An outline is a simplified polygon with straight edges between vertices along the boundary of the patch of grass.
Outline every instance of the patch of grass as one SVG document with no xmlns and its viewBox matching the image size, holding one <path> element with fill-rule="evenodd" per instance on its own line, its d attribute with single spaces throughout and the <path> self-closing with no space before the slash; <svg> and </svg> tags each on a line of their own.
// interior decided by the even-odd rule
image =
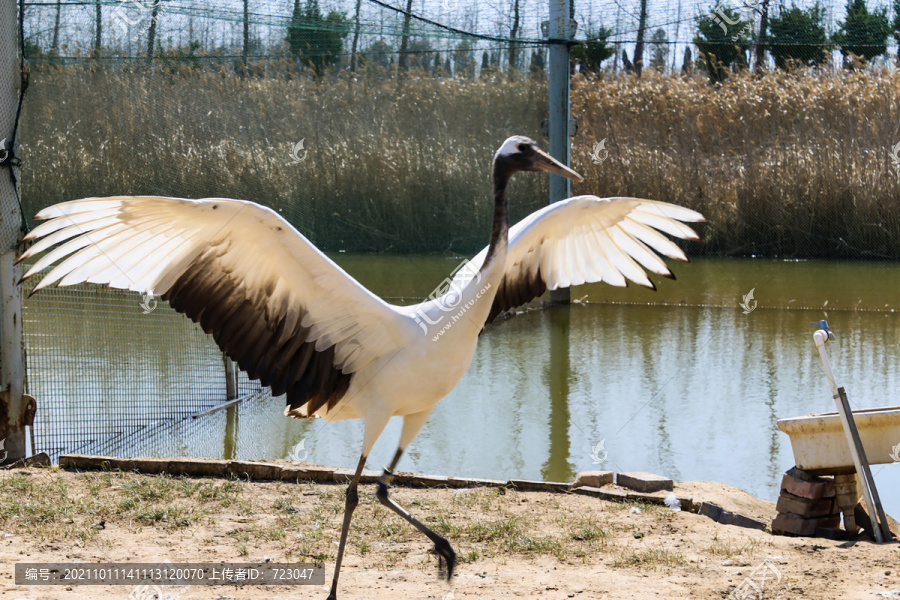
<svg viewBox="0 0 900 600">
<path fill-rule="evenodd" d="M 154 506 L 139 510 L 133 515 L 137 522 L 143 524 L 155 524 L 155 523 L 169 520 L 169 511 L 167 508 Z"/>
<path fill-rule="evenodd" d="M 178 486 L 173 480 L 171 476 L 165 475 L 161 475 L 154 477 L 143 477 L 130 479 L 123 484 L 123 490 L 126 495 L 133 498 L 137 502 L 150 501 L 154 501 L 170 497 L 175 491 Z"/>
<path fill-rule="evenodd" d="M 201 501 L 214 502 L 223 507 L 228 507 L 234 504 L 243 490 L 243 484 L 237 481 L 225 481 L 221 483 L 203 482 L 197 486 L 197 496 Z"/>
<path fill-rule="evenodd" d="M 274 503 L 274 508 L 278 511 L 284 512 L 289 514 L 293 514 L 296 509 L 289 498 L 277 498 Z"/>
<path fill-rule="evenodd" d="M 463 563 L 473 563 L 480 559 L 482 555 L 477 548 L 473 547 L 469 547 L 465 549 L 461 549 L 457 553 L 457 558 L 458 562 Z"/>
<path fill-rule="evenodd" d="M 507 541 L 523 534 L 523 529 L 522 525 L 523 521 L 521 517 L 510 516 L 491 521 L 477 521 L 468 523 L 461 528 L 462 535 L 476 542 L 486 542 Z"/>
<path fill-rule="evenodd" d="M 11 494 L 20 493 L 26 494 L 31 492 L 34 487 L 33 476 L 24 474 L 16 473 L 8 478 L 0 480 L 0 494 L 4 494 L 11 493 Z"/>
<path fill-rule="evenodd" d="M 586 515 L 580 514 L 563 524 L 572 540 L 587 542 L 594 542 L 601 541 L 605 543 L 609 537 L 609 532 L 601 526 L 599 522 L 591 515 Z"/>
<path fill-rule="evenodd" d="M 249 531 L 245 530 L 241 530 L 237 531 L 233 531 L 227 535 L 239 542 L 244 543 L 249 542 L 251 538 Z"/>
<path fill-rule="evenodd" d="M 267 527 L 254 527 L 252 530 L 252 537 L 263 540 L 270 541 L 284 541 L 287 537 L 287 532 L 283 526 L 279 525 Z"/>
<path fill-rule="evenodd" d="M 444 511 L 440 511 L 433 517 L 427 520 L 434 531 L 445 537 L 456 538 L 462 534 L 463 528 L 459 525 Z"/>
<path fill-rule="evenodd" d="M 11 478 L 0 485 L 0 496 L 3 500 L 0 504 L 0 520 L 4 521 L 14 518 L 24 518 L 41 523 L 51 522 L 63 519 L 68 519 L 76 504 L 74 500 L 68 494 L 68 488 L 66 482 L 61 478 L 54 478 L 50 481 L 37 480 L 29 476 L 22 475 Z"/>
<path fill-rule="evenodd" d="M 95 496 L 88 499 L 77 499 L 70 496 L 68 485 L 63 477 L 25 472 L 0 479 L 0 526 L 7 530 L 32 535 L 42 541 L 53 541 L 67 539 L 92 540 L 97 532 L 91 528 L 91 520 L 99 513 L 103 513 L 97 507 L 98 500 Z"/>
<path fill-rule="evenodd" d="M 358 551 L 362 555 L 367 555 L 371 550 L 371 545 L 367 537 L 363 537 L 357 540 L 356 547 Z"/>
<path fill-rule="evenodd" d="M 556 536 L 546 536 L 532 535 L 525 533 L 521 533 L 510 537 L 503 542 L 503 548 L 509 552 L 529 554 L 530 555 L 540 555 L 547 554 L 555 556 L 559 560 L 564 560 L 567 556 L 567 548 Z"/>
</svg>

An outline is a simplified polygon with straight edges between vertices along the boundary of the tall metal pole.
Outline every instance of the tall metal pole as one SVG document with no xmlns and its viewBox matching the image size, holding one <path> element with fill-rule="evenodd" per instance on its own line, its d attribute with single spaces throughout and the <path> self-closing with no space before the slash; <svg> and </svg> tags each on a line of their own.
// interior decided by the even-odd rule
<svg viewBox="0 0 900 600">
<path fill-rule="evenodd" d="M 548 32 L 551 44 L 549 50 L 549 122 L 548 126 L 550 154 L 565 165 L 570 166 L 569 127 L 569 106 L 570 68 L 568 40 L 572 37 L 568 0 L 550 0 Z M 550 203 L 571 197 L 571 187 L 569 179 L 551 173 L 549 199 Z M 570 299 L 569 288 L 551 291 L 551 303 L 568 303 Z"/>
<path fill-rule="evenodd" d="M 21 225 L 22 219 L 15 188 L 10 172 L 13 167 L 10 160 L 12 150 L 8 144 L 13 140 L 19 96 L 23 82 L 18 47 L 17 9 L 15 0 L 0 0 L 0 141 L 6 142 L 0 152 L 0 239 L 0 441 L 4 442 L 0 455 L 0 463 L 15 461 L 25 457 L 25 430 L 24 371 L 22 333 L 22 299 L 19 281 L 22 271 L 15 263 L 18 247 L 22 237 Z"/>
</svg>

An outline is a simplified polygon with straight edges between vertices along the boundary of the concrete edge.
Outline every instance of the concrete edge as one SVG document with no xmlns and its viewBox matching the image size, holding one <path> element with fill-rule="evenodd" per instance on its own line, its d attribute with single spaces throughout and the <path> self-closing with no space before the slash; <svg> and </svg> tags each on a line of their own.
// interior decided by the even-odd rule
<svg viewBox="0 0 900 600">
<path fill-rule="evenodd" d="M 128 459 L 91 455 L 67 454 L 59 457 L 59 467 L 68 470 L 115 470 L 154 474 L 166 473 L 199 477 L 229 477 L 256 480 L 338 483 L 348 483 L 353 474 L 352 469 L 321 466 L 308 463 L 285 465 L 263 461 L 177 458 L 132 458 Z M 512 479 L 508 481 L 474 478 L 453 477 L 404 472 L 397 472 L 391 484 L 407 487 L 471 488 L 478 487 L 508 488 L 526 492 L 537 491 L 585 495 L 616 502 L 643 502 L 656 505 L 664 505 L 666 496 L 655 493 L 645 493 L 624 489 L 592 487 L 588 486 L 574 487 L 568 483 Z M 735 513 L 724 511 L 714 504 L 677 496 L 683 511 L 702 515 L 721 523 L 763 530 L 765 524 Z M 381 472 L 372 470 L 364 470 L 360 482 L 366 484 L 377 482 Z"/>
<path fill-rule="evenodd" d="M 355 470 L 322 466 L 305 463 L 285 465 L 270 462 L 197 458 L 119 458 L 93 455 L 67 454 L 59 457 L 59 467 L 68 470 L 109 470 L 132 471 L 147 474 L 165 473 L 198 477 L 231 477 L 258 480 L 306 481 L 321 482 L 348 483 Z M 397 472 L 391 484 L 412 487 L 440 487 L 461 488 L 484 487 L 511 487 L 525 491 L 542 491 L 569 492 L 569 484 L 563 483 L 516 480 L 505 481 L 480 478 L 453 477 L 404 472 Z M 381 475 L 381 471 L 363 470 L 360 483 L 375 483 Z"/>
</svg>

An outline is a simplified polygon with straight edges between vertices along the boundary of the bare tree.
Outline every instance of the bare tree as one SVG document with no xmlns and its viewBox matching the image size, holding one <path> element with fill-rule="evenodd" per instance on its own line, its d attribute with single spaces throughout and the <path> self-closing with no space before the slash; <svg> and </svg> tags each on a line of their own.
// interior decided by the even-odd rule
<svg viewBox="0 0 900 600">
<path fill-rule="evenodd" d="M 56 6 L 56 10 L 54 28 L 52 41 L 51 46 L 51 52 L 57 52 L 58 50 L 59 30 L 60 26 L 61 0 L 57 0 Z"/>
<path fill-rule="evenodd" d="M 243 0 L 243 43 L 242 56 L 243 68 L 247 69 L 248 65 L 249 47 L 250 40 L 249 37 L 249 0 Z"/>
<path fill-rule="evenodd" d="M 677 13 L 675 23 L 675 28 L 674 39 L 676 42 L 679 38 L 679 28 L 681 21 L 681 15 L 682 1 L 678 0 L 677 7 Z M 671 54 L 672 58 L 671 72 L 675 73 L 677 66 L 677 46 L 673 46 Z M 688 48 L 685 50 L 689 52 Z"/>
<path fill-rule="evenodd" d="M 621 42 L 617 40 L 615 43 L 615 53 L 613 56 L 613 64 L 612 68 L 614 73 L 618 73 L 618 67 L 619 55 L 621 48 Z M 622 9 L 621 4 L 617 2 L 616 20 L 616 24 L 615 31 L 621 31 L 621 11 Z"/>
<path fill-rule="evenodd" d="M 361 0 L 356 0 L 355 17 L 355 27 L 351 50 L 351 60 L 350 67 L 351 71 L 355 72 L 357 68 L 358 62 L 357 54 L 358 42 L 360 34 L 360 20 Z"/>
<path fill-rule="evenodd" d="M 154 49 L 156 34 L 158 14 L 160 0 L 156 0 L 153 5 L 152 8 L 148 33 L 148 40 L 147 53 L 148 59 L 152 58 Z"/>
<path fill-rule="evenodd" d="M 769 0 L 762 0 L 760 28 L 755 49 L 755 59 L 754 72 L 761 72 L 765 64 L 764 54 L 766 45 L 766 39 L 768 24 L 768 14 Z"/>
<path fill-rule="evenodd" d="M 651 59 L 650 63 L 651 67 L 661 72 L 665 70 L 665 65 L 669 51 L 668 37 L 664 29 L 658 28 L 651 37 L 650 42 Z"/>
<path fill-rule="evenodd" d="M 412 0 L 407 0 L 406 11 L 404 18 L 401 44 L 399 52 L 398 65 L 398 71 L 404 71 L 407 67 L 407 54 L 409 39 L 409 35 L 411 16 L 412 4 Z"/>
<path fill-rule="evenodd" d="M 646 26 L 647 14 L 647 0 L 641 0 L 640 7 L 640 11 L 637 38 L 633 60 L 634 70 L 637 76 L 640 77 L 643 65 L 644 43 L 644 38 Z"/>
<path fill-rule="evenodd" d="M 99 57 L 102 37 L 102 6 L 99 0 L 95 0 L 96 11 L 95 20 L 95 32 L 96 32 L 93 51 L 95 55 Z"/>
<path fill-rule="evenodd" d="M 634 66 L 627 56 L 627 51 L 623 50 L 622 53 L 623 70 L 626 72 L 634 72 L 635 70 Z"/>
<path fill-rule="evenodd" d="M 510 34 L 510 38 L 514 40 L 518 37 L 519 33 L 520 19 L 520 0 L 513 0 L 513 22 Z M 518 69 L 519 53 L 519 45 L 515 42 L 511 42 L 509 49 L 509 70 L 512 71 Z"/>
</svg>

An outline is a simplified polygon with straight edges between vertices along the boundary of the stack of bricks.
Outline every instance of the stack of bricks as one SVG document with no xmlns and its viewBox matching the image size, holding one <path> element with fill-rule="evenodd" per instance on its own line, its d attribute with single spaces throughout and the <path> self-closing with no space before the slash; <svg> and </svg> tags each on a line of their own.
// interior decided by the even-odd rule
<svg viewBox="0 0 900 600">
<path fill-rule="evenodd" d="M 778 514 L 772 522 L 773 533 L 786 535 L 815 536 L 817 529 L 834 529 L 840 526 L 840 510 L 836 504 L 834 483 L 832 478 L 813 476 L 795 467 L 784 473 L 780 495 L 776 507 Z"/>
</svg>

